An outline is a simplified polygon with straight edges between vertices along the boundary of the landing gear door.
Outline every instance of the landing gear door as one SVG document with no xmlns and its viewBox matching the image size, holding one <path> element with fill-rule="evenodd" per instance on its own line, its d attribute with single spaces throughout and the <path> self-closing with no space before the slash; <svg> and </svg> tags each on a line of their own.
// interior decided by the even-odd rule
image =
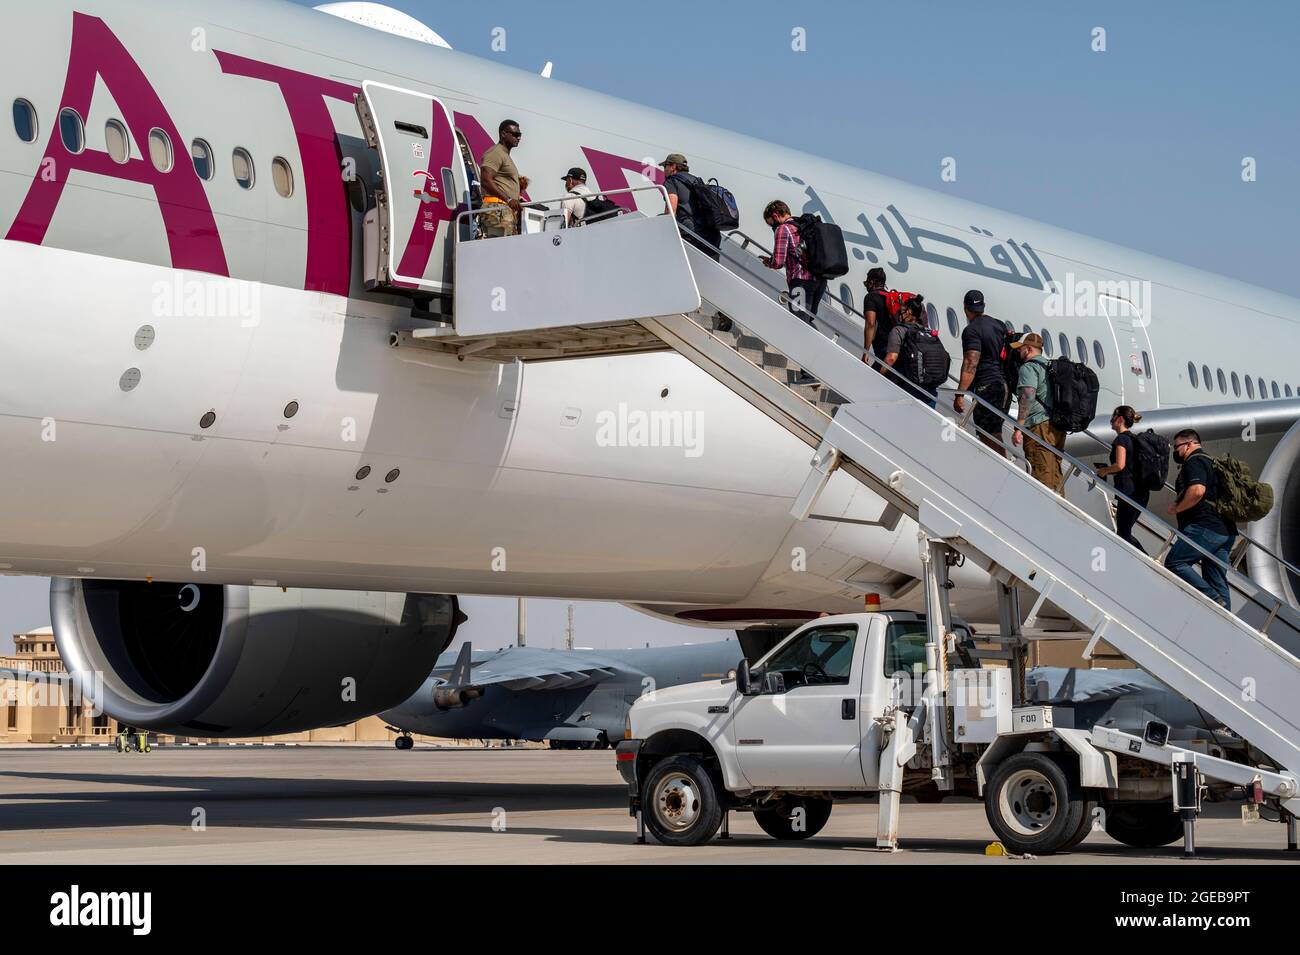
<svg viewBox="0 0 1300 955">
<path fill-rule="evenodd" d="M 457 141 L 452 115 L 438 98 L 367 80 L 357 98 L 357 110 L 369 145 L 379 151 L 383 180 L 376 194 L 376 206 L 367 217 L 366 268 L 368 286 L 424 291 L 438 295 L 450 294 L 452 285 L 451 257 L 456 215 L 467 208 L 469 180 Z"/>
</svg>

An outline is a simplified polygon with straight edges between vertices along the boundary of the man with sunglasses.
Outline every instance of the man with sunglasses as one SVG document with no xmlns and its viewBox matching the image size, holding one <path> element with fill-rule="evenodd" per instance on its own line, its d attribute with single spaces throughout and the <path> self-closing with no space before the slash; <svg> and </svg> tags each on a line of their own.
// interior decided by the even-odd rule
<svg viewBox="0 0 1300 955">
<path fill-rule="evenodd" d="M 1168 514 L 1176 518 L 1183 537 L 1176 540 L 1165 561 L 1165 566 L 1194 588 L 1230 610 L 1230 595 L 1225 571 L 1222 566 L 1204 555 L 1202 549 L 1225 565 L 1229 562 L 1231 550 L 1238 533 L 1235 524 L 1223 518 L 1217 510 L 1218 482 L 1213 459 L 1203 450 L 1199 433 L 1191 428 L 1176 433 L 1173 444 L 1173 456 L 1181 465 L 1175 486 L 1178 497 L 1167 509 Z M 1201 569 L 1199 576 L 1194 569 L 1198 563 Z M 1202 548 L 1193 547 L 1189 540 Z"/>
</svg>

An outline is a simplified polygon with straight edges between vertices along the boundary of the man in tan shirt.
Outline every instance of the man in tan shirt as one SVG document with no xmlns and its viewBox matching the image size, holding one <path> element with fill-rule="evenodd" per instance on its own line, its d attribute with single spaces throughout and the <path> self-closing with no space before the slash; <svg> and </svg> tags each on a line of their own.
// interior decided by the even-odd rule
<svg viewBox="0 0 1300 955">
<path fill-rule="evenodd" d="M 499 126 L 499 141 L 484 154 L 480 162 L 480 172 L 486 211 L 480 218 L 481 229 L 484 236 L 491 237 L 511 236 L 517 233 L 521 188 L 527 188 L 527 179 L 520 176 L 510 152 L 521 143 L 522 135 L 519 125 L 515 120 L 505 120 Z"/>
</svg>

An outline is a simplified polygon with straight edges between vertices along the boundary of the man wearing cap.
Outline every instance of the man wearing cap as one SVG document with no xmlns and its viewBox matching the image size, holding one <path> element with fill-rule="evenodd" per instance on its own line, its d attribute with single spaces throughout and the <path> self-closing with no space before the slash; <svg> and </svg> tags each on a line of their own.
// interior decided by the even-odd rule
<svg viewBox="0 0 1300 955">
<path fill-rule="evenodd" d="M 581 225 L 586 214 L 587 206 L 586 197 L 591 197 L 595 195 L 587 185 L 587 172 L 580 167 L 573 167 L 568 171 L 563 179 L 566 192 L 575 197 L 563 200 L 561 204 L 565 212 L 565 223 L 566 227 Z"/>
<path fill-rule="evenodd" d="M 1018 418 L 1021 426 L 1036 438 L 1025 439 L 1021 429 L 1015 432 L 1013 441 L 1018 447 L 1022 444 L 1034 478 L 1059 494 L 1063 494 L 1061 459 L 1051 451 L 1064 449 L 1066 434 L 1052 423 L 1049 417 L 1051 398 L 1048 380 L 1048 363 L 1043 357 L 1043 342 L 1038 334 L 1028 333 L 1019 341 L 1010 346 L 1018 351 L 1022 359 L 1017 386 Z"/>
<path fill-rule="evenodd" d="M 971 391 L 985 403 L 976 403 L 973 419 L 979 439 L 997 454 L 1007 456 L 1001 442 L 1003 419 L 992 407 L 1005 414 L 1010 407 L 1011 397 L 1009 385 L 1003 371 L 1002 357 L 1006 342 L 1006 327 L 1004 323 L 985 314 L 985 298 L 980 290 L 970 290 L 964 296 L 964 310 L 968 323 L 961 336 L 963 356 L 959 385 L 960 392 Z M 954 400 L 954 410 L 959 414 L 965 413 L 965 398 L 959 393 Z"/>
<path fill-rule="evenodd" d="M 670 153 L 661 164 L 665 175 L 664 186 L 667 192 L 670 210 L 679 224 L 694 234 L 682 231 L 683 240 L 718 261 L 720 253 L 710 246 L 720 246 L 721 232 L 714 227 L 700 223 L 696 219 L 691 199 L 693 190 L 706 187 L 700 178 L 690 173 L 688 161 L 681 153 Z"/>
</svg>

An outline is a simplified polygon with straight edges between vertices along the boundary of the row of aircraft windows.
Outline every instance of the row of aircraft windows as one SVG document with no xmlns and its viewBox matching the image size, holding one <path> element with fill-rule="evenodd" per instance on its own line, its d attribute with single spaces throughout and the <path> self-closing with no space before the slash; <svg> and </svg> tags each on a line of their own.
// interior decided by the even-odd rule
<svg viewBox="0 0 1300 955">
<path fill-rule="evenodd" d="M 1243 391 L 1249 400 L 1300 396 L 1300 386 L 1266 381 L 1263 377 L 1240 376 L 1235 372 L 1226 373 L 1222 368 L 1212 372 L 1208 364 L 1199 368 L 1189 360 L 1187 368 L 1189 381 L 1194 388 L 1202 387 L 1211 392 L 1215 391 L 1216 381 L 1218 392 L 1242 397 Z M 1055 337 L 1055 344 L 1062 356 L 1074 358 L 1085 364 L 1095 364 L 1098 369 L 1106 368 L 1105 352 L 1099 340 L 1092 341 L 1090 362 L 1088 343 L 1081 337 L 1075 337 L 1073 355 L 1070 340 L 1064 332 Z M 953 338 L 960 339 L 961 325 L 956 310 L 948 307 L 946 314 L 948 329 Z M 1043 329 L 1040 333 L 1044 343 L 1044 355 L 1048 358 L 1054 357 L 1054 338 L 1048 329 Z M 939 331 L 938 312 L 933 304 L 927 304 L 928 324 L 934 330 Z M 1149 353 L 1143 350 L 1141 357 L 1143 372 L 1147 378 L 1153 378 L 1153 368 Z M 845 301 L 852 305 L 852 298 L 847 286 L 840 286 Z M 1025 335 L 1034 330 L 1026 324 L 1022 330 Z"/>
<path fill-rule="evenodd" d="M 1189 361 L 1187 366 L 1189 381 L 1193 387 L 1202 387 L 1211 392 L 1215 391 L 1216 381 L 1218 391 L 1226 395 L 1230 389 L 1235 396 L 1241 397 L 1244 385 L 1246 396 L 1251 399 L 1258 398 L 1262 399 L 1300 396 L 1300 385 L 1294 391 L 1291 384 L 1283 384 L 1280 389 L 1277 381 L 1266 382 L 1263 377 L 1253 378 L 1248 375 L 1240 376 L 1235 372 L 1225 373 L 1223 369 L 1216 369 L 1213 373 L 1208 365 L 1202 365 L 1199 372 L 1194 362 Z"/>
<path fill-rule="evenodd" d="M 66 108 L 59 113 L 58 124 L 60 138 L 64 147 L 75 156 L 81 154 L 86 148 L 85 125 L 77 110 Z M 164 130 L 155 128 L 148 135 L 148 153 L 150 161 L 160 173 L 170 173 L 175 167 L 174 148 L 170 137 Z M 131 158 L 131 139 L 127 128 L 120 120 L 110 119 L 105 126 L 105 140 L 108 153 L 115 163 L 126 164 Z M 35 143 L 40 132 L 36 109 L 28 100 L 18 99 L 13 104 L 14 127 L 19 139 L 25 143 Z M 191 160 L 197 175 L 205 182 L 215 179 L 217 166 L 212 146 L 203 139 L 195 139 L 190 148 Z M 243 190 L 253 190 L 257 180 L 255 163 L 250 152 L 241 146 L 232 151 L 232 170 L 237 183 Z M 277 194 L 289 199 L 296 189 L 291 164 L 284 157 L 276 157 L 272 163 L 272 178 Z"/>
</svg>

